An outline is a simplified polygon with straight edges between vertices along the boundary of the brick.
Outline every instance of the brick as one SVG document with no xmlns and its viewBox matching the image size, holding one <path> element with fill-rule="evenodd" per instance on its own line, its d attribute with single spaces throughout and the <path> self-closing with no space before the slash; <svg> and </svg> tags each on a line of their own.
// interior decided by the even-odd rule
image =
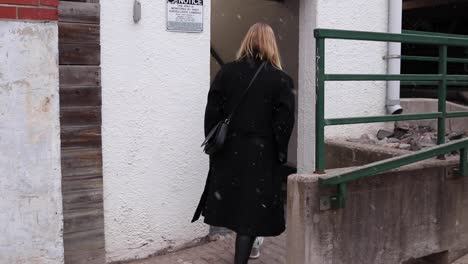
<svg viewBox="0 0 468 264">
<path fill-rule="evenodd" d="M 19 7 L 18 10 L 18 19 L 22 19 L 41 20 L 57 20 L 58 18 L 58 13 L 57 9 L 35 8 Z"/>
<path fill-rule="evenodd" d="M 0 4 L 6 4 L 23 5 L 39 5 L 39 0 L 0 0 Z"/>
<path fill-rule="evenodd" d="M 0 6 L 0 18 L 7 19 L 16 19 L 16 7 L 4 6 Z"/>
<path fill-rule="evenodd" d="M 41 0 L 40 4 L 43 6 L 50 6 L 57 7 L 58 5 L 58 0 Z"/>
</svg>

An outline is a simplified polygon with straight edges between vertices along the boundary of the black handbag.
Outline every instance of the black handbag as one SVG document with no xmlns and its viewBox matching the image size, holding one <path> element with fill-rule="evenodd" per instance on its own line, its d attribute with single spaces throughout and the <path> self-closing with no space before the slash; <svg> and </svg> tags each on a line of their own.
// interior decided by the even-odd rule
<svg viewBox="0 0 468 264">
<path fill-rule="evenodd" d="M 240 100 L 234 108 L 226 119 L 220 121 L 210 130 L 201 146 L 204 147 L 204 152 L 209 155 L 211 155 L 219 151 L 223 147 L 227 137 L 230 122 L 233 116 L 240 105 L 245 98 L 247 94 L 253 83 L 262 69 L 266 64 L 264 61 L 259 67 L 250 82 L 248 86 L 243 93 Z"/>
</svg>

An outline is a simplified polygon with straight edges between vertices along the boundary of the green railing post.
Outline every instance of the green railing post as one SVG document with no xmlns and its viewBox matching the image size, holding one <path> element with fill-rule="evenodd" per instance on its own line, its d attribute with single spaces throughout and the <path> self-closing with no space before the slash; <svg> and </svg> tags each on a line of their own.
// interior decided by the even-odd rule
<svg viewBox="0 0 468 264">
<path fill-rule="evenodd" d="M 324 126 L 325 128 L 324 119 L 325 119 L 324 114 L 325 78 L 325 38 L 317 38 L 316 41 L 316 103 L 316 119 L 315 130 L 316 134 L 315 163 L 315 173 L 321 174 L 325 173 L 325 157 L 324 153 L 325 149 Z"/>
<path fill-rule="evenodd" d="M 468 176 L 468 148 L 464 148 L 460 150 L 460 163 L 459 172 L 460 176 Z"/>
<path fill-rule="evenodd" d="M 347 187 L 345 183 L 342 183 L 337 185 L 338 191 L 338 202 L 337 207 L 339 208 L 343 208 L 345 207 L 346 197 Z"/>
<path fill-rule="evenodd" d="M 347 187 L 345 183 L 341 183 L 343 184 L 338 184 L 336 185 L 337 189 L 337 194 L 335 195 L 330 196 L 330 202 L 331 208 L 336 209 L 345 208 L 346 199 Z"/>
<path fill-rule="evenodd" d="M 447 45 L 443 45 L 439 47 L 439 74 L 443 75 L 439 83 L 438 96 L 438 112 L 443 114 L 438 119 L 437 143 L 438 144 L 445 144 L 445 134 L 446 110 L 446 106 L 447 84 Z"/>
</svg>

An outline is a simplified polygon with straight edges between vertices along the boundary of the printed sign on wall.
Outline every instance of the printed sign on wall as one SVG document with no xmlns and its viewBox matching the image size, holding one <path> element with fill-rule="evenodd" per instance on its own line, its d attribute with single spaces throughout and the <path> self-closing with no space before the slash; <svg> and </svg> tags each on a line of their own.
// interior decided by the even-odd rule
<svg viewBox="0 0 468 264">
<path fill-rule="evenodd" d="M 167 30 L 171 31 L 188 32 L 203 32 L 203 0 L 167 0 Z"/>
</svg>

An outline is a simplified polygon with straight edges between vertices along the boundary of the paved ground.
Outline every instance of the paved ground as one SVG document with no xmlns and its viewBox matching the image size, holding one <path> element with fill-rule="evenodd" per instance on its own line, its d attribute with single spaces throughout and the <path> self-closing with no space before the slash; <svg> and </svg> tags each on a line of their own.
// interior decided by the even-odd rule
<svg viewBox="0 0 468 264">
<path fill-rule="evenodd" d="M 456 264 L 468 264 L 468 256 L 465 256 L 465 257 L 453 263 Z"/>
<path fill-rule="evenodd" d="M 131 264 L 233 264 L 234 244 L 235 235 L 228 235 L 220 238 L 219 240 L 195 247 L 177 252 L 155 257 L 145 260 L 132 262 Z M 261 257 L 257 260 L 250 261 L 249 264 L 285 264 L 285 241 L 286 235 L 284 234 L 275 238 L 265 238 L 265 241 L 261 249 Z"/>
<path fill-rule="evenodd" d="M 215 241 L 195 247 L 177 252 L 171 253 L 165 255 L 159 256 L 144 260 L 132 262 L 131 264 L 232 264 L 234 249 L 234 235 L 226 235 Z M 249 264 L 285 264 L 285 256 L 286 252 L 285 247 L 285 240 L 286 236 L 284 233 L 283 235 L 275 238 L 266 238 L 261 250 L 261 257 L 257 260 L 250 261 Z M 468 256 L 467 256 L 452 264 L 468 264 Z"/>
</svg>

